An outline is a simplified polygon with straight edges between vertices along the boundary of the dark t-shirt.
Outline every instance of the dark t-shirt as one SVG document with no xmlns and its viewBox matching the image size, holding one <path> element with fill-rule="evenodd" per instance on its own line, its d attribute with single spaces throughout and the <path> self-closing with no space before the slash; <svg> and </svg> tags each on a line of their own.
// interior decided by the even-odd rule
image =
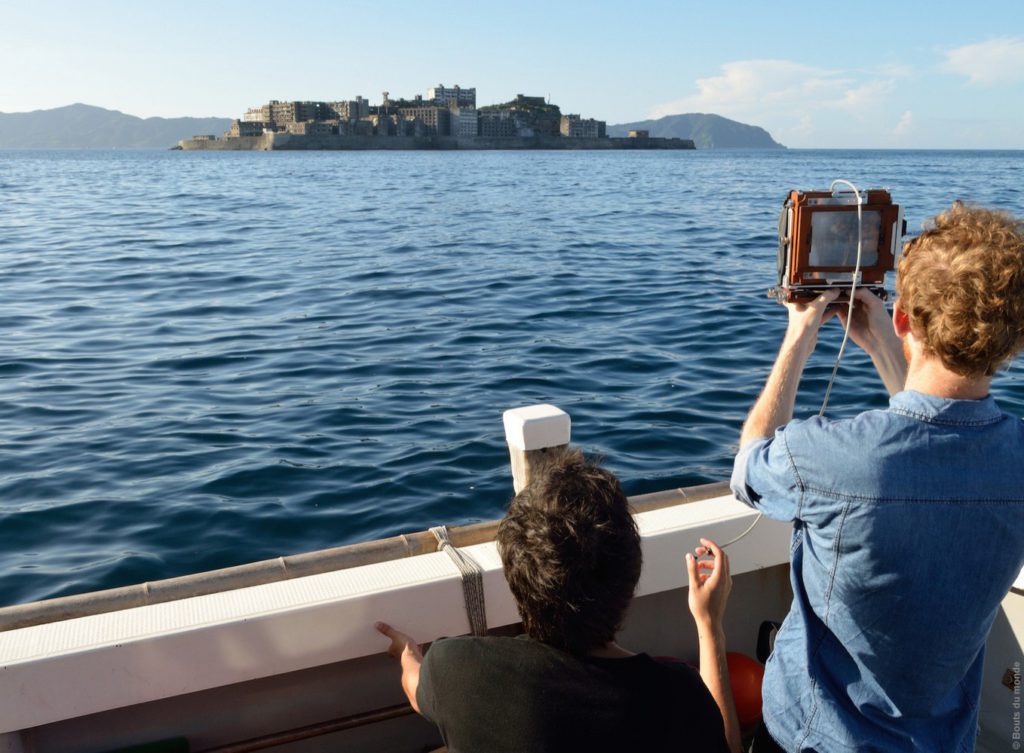
<svg viewBox="0 0 1024 753">
<path fill-rule="evenodd" d="M 572 751 L 656 752 L 660 751 L 713 753 L 728 752 L 721 715 L 710 693 L 694 670 L 683 664 L 664 664 L 644 654 L 618 659 L 575 656 L 527 637 L 461 637 L 437 640 L 424 657 L 416 698 L 422 714 L 438 726 L 450 753 L 548 753 Z"/>
</svg>

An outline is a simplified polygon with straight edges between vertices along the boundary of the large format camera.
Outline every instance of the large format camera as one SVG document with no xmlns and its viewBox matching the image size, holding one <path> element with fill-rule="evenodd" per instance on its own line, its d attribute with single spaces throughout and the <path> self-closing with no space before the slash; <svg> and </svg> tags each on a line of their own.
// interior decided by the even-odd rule
<svg viewBox="0 0 1024 753">
<path fill-rule="evenodd" d="M 887 295 L 884 286 L 885 273 L 894 269 L 901 249 L 906 226 L 901 207 L 893 203 L 889 191 L 882 189 L 860 191 L 860 218 L 858 218 L 858 195 L 852 191 L 791 191 L 784 202 L 779 221 L 778 286 L 768 291 L 781 302 L 807 302 L 833 287 L 841 290 L 838 300 L 847 300 L 856 273 L 856 286 L 867 288 L 883 299 Z M 857 270 L 858 229 L 861 242 L 859 273 Z"/>
</svg>

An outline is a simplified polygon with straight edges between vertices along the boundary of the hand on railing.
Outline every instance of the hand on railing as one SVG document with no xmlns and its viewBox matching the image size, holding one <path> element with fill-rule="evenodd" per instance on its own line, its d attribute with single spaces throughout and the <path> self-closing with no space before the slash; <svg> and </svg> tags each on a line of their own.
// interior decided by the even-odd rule
<svg viewBox="0 0 1024 753">
<path fill-rule="evenodd" d="M 416 711 L 420 711 L 416 698 L 419 681 L 419 675 L 423 657 L 420 647 L 411 637 L 383 622 L 376 622 L 374 628 L 392 640 L 387 651 L 390 655 L 399 660 L 402 668 L 402 686 L 412 708 Z"/>
</svg>

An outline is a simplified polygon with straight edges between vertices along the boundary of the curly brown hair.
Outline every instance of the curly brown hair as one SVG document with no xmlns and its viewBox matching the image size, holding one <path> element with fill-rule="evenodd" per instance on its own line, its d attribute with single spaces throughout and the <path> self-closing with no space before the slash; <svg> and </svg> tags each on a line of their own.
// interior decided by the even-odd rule
<svg viewBox="0 0 1024 753">
<path fill-rule="evenodd" d="M 554 456 L 511 501 L 507 514 L 498 527 L 497 544 L 508 582 L 528 636 L 572 653 L 584 654 L 615 639 L 640 575 L 642 560 L 639 533 L 618 480 L 610 472 L 585 459 L 579 450 L 567 450 Z"/>
<path fill-rule="evenodd" d="M 924 233 L 906 244 L 897 275 L 898 306 L 908 315 L 911 330 L 928 355 L 938 357 L 946 368 L 959 375 L 973 378 L 993 375 L 999 367 L 1024 349 L 1024 222 L 1004 212 L 964 204 L 959 201 L 925 225 Z"/>
</svg>

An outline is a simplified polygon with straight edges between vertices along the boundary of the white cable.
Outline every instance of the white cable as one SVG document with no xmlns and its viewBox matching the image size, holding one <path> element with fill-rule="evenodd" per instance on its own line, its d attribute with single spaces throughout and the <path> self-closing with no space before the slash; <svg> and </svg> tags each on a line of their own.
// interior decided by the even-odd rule
<svg viewBox="0 0 1024 753">
<path fill-rule="evenodd" d="M 856 264 L 852 278 L 846 324 L 844 328 L 844 335 L 827 387 L 821 408 L 818 413 L 819 417 L 824 416 L 827 407 L 834 382 L 849 336 L 855 302 L 855 294 L 860 272 L 862 256 L 863 229 L 861 195 L 859 191 L 851 182 L 841 179 L 833 180 L 829 190 L 834 192 L 836 184 L 845 184 L 854 192 L 857 204 L 857 225 L 858 231 Z"/>
<path fill-rule="evenodd" d="M 747 529 L 737 536 L 727 542 L 718 545 L 721 550 L 735 543 L 743 538 L 750 533 L 762 518 L 762 513 L 759 512 L 754 520 Z"/>
<path fill-rule="evenodd" d="M 857 203 L 857 214 L 858 236 L 856 264 L 852 279 L 846 325 L 844 329 L 844 335 L 827 387 L 824 399 L 818 415 L 823 416 L 827 407 L 831 392 L 841 359 L 845 350 L 852 321 L 856 290 L 860 272 L 862 256 L 863 228 L 861 196 L 860 192 L 851 182 L 841 179 L 833 180 L 829 191 L 834 191 L 836 184 L 845 184 L 854 192 Z M 719 548 L 723 549 L 742 539 L 750 533 L 764 516 L 759 512 L 747 529 L 737 536 L 723 544 L 719 544 Z"/>
</svg>

